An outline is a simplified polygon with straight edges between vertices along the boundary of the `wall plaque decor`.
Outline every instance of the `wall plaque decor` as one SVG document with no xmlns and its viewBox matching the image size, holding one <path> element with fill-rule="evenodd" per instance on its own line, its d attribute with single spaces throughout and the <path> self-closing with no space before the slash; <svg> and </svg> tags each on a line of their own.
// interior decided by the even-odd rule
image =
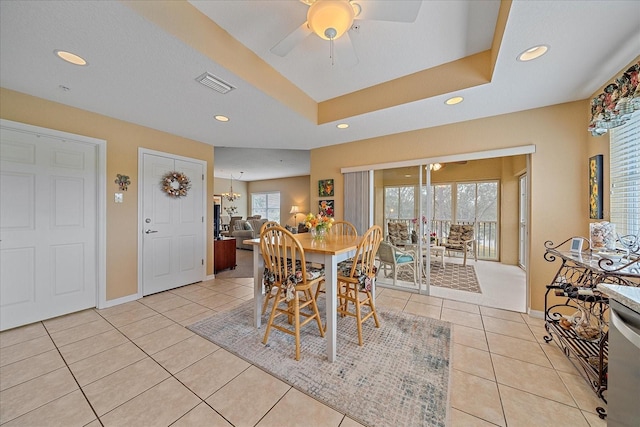
<svg viewBox="0 0 640 427">
<path fill-rule="evenodd" d="M 332 179 L 328 179 L 324 180 L 319 180 L 319 196 L 321 197 L 332 196 L 334 195 L 334 180 Z"/>
<path fill-rule="evenodd" d="M 330 217 L 334 217 L 334 200 L 320 200 L 319 203 L 319 213 L 324 216 Z"/>
</svg>

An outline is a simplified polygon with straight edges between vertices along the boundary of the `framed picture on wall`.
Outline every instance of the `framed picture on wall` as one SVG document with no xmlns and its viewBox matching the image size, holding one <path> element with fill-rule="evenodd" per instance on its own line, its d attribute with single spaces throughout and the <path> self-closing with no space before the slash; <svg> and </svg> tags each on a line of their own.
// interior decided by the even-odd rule
<svg viewBox="0 0 640 427">
<path fill-rule="evenodd" d="M 589 207 L 590 219 L 603 219 L 603 169 L 603 155 L 597 155 L 589 158 Z"/>
<path fill-rule="evenodd" d="M 332 179 L 328 179 L 324 180 L 319 180 L 319 196 L 322 197 L 333 196 L 334 194 L 334 180 Z"/>
<path fill-rule="evenodd" d="M 334 217 L 334 200 L 320 200 L 319 203 L 319 213 L 325 216 L 332 217 Z"/>
</svg>

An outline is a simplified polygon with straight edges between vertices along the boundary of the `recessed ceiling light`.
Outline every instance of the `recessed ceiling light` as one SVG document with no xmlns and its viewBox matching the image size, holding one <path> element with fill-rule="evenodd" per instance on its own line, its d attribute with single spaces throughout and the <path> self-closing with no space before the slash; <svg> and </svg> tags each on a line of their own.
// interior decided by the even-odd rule
<svg viewBox="0 0 640 427">
<path fill-rule="evenodd" d="M 460 96 L 456 96 L 448 99 L 445 101 L 445 104 L 450 105 L 454 105 L 462 102 L 464 98 Z"/>
<path fill-rule="evenodd" d="M 349 124 L 345 123 L 341 123 L 335 126 L 340 129 L 345 129 L 349 127 Z"/>
<path fill-rule="evenodd" d="M 228 122 L 229 120 L 229 118 L 225 116 L 221 115 L 217 115 L 213 117 L 220 122 Z"/>
<path fill-rule="evenodd" d="M 519 55 L 516 60 L 524 62 L 532 60 L 537 58 L 543 55 L 548 51 L 549 47 L 545 45 L 539 45 L 526 50 Z"/>
<path fill-rule="evenodd" d="M 87 65 L 87 61 L 81 57 L 70 52 L 59 50 L 54 50 L 55 55 L 67 62 L 71 63 L 72 64 L 82 66 Z"/>
</svg>

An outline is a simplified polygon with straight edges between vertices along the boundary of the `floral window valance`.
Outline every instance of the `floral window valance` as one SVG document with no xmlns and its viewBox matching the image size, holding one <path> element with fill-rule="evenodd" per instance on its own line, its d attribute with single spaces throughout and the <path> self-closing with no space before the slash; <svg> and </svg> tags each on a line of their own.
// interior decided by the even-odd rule
<svg viewBox="0 0 640 427">
<path fill-rule="evenodd" d="M 623 125 L 631 116 L 635 111 L 640 110 L 640 88 L 639 83 L 640 61 L 633 65 L 613 82 L 609 84 L 605 87 L 603 92 L 593 99 L 591 103 L 591 118 L 588 129 L 593 136 L 599 136 L 605 133 L 610 129 Z"/>
</svg>

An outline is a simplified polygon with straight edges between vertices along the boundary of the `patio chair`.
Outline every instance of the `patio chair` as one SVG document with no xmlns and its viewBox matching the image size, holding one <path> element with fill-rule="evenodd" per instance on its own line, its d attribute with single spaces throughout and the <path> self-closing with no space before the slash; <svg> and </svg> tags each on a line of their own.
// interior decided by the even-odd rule
<svg viewBox="0 0 640 427">
<path fill-rule="evenodd" d="M 416 282 L 416 255 L 414 250 L 405 250 L 398 248 L 387 242 L 381 242 L 377 255 L 380 265 L 378 272 L 383 269 L 385 277 L 389 277 L 387 270 L 390 266 L 393 277 L 393 285 L 396 286 L 398 270 L 402 268 L 410 268 L 413 276 L 414 285 Z"/>
<path fill-rule="evenodd" d="M 407 244 L 411 243 L 407 224 L 402 222 L 389 222 L 387 225 L 388 234 L 386 240 L 395 246 L 403 246 Z"/>
<path fill-rule="evenodd" d="M 477 244 L 475 239 L 474 226 L 472 225 L 452 224 L 445 242 L 440 244 L 449 251 L 462 252 L 464 255 L 463 265 L 466 265 L 467 257 L 468 253 L 472 253 L 475 261 L 477 262 Z"/>
</svg>

